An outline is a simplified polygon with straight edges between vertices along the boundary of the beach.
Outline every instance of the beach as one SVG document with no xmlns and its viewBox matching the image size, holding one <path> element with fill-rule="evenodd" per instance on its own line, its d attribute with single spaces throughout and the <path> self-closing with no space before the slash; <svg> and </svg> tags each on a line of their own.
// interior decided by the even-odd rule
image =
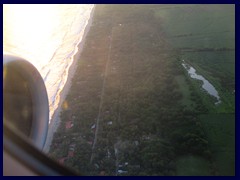
<svg viewBox="0 0 240 180">
<path fill-rule="evenodd" d="M 78 50 L 76 54 L 75 54 L 73 58 L 73 62 L 70 68 L 69 67 L 68 77 L 65 85 L 60 95 L 60 101 L 58 107 L 55 111 L 50 122 L 48 129 L 48 133 L 45 144 L 43 150 L 46 154 L 47 153 L 49 152 L 53 137 L 54 134 L 57 130 L 61 121 L 60 115 L 62 108 L 62 104 L 64 101 L 68 93 L 71 86 L 71 82 L 77 68 L 77 63 L 80 59 L 82 50 L 83 50 L 84 44 L 88 33 L 92 24 L 92 20 L 94 12 L 95 6 L 94 6 L 90 15 L 90 17 L 88 21 L 88 23 L 84 31 L 84 34 L 78 46 Z"/>
</svg>

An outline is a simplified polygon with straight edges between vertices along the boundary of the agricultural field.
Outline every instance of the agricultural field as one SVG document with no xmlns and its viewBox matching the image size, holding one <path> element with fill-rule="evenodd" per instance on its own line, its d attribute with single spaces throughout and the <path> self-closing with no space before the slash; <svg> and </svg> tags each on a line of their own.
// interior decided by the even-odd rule
<svg viewBox="0 0 240 180">
<path fill-rule="evenodd" d="M 72 82 L 72 86 L 62 109 L 60 126 L 54 136 L 49 154 L 52 158 L 84 175 L 107 175 L 115 176 L 133 175 L 139 176 L 213 175 L 235 175 L 235 84 L 234 9 L 233 5 L 175 5 L 96 5 L 93 22 L 85 44 L 84 49 L 78 62 L 78 67 Z M 182 64 L 183 59 L 215 87 L 219 94 L 222 103 L 214 104 L 215 99 L 201 88 L 201 82 L 190 77 Z"/>
<path fill-rule="evenodd" d="M 235 15 L 234 6 L 230 5 L 222 6 L 224 5 L 187 5 L 184 7 L 180 5 L 172 6 L 174 5 L 165 5 L 165 7 L 155 7 L 155 16 L 163 20 L 164 29 L 173 48 L 176 48 L 179 52 L 179 59 L 184 60 L 191 64 L 197 71 L 211 82 L 217 89 L 221 97 L 223 102 L 218 108 L 214 108 L 214 112 L 235 112 Z M 211 108 L 208 103 L 207 99 L 205 104 L 210 110 Z"/>
</svg>

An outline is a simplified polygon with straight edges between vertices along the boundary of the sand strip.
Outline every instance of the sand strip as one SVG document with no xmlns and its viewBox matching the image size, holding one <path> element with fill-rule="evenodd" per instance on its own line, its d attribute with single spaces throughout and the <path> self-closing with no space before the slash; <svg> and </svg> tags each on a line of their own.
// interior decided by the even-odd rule
<svg viewBox="0 0 240 180">
<path fill-rule="evenodd" d="M 47 153 L 49 152 L 53 136 L 59 126 L 60 122 L 61 122 L 60 115 L 62 103 L 63 103 L 68 93 L 71 86 L 71 82 L 74 75 L 76 71 L 77 67 L 77 63 L 80 59 L 81 53 L 83 49 L 86 38 L 92 24 L 92 20 L 94 12 L 95 6 L 95 4 L 92 10 L 88 22 L 88 23 L 84 31 L 84 34 L 81 41 L 78 46 L 78 51 L 74 56 L 73 62 L 70 68 L 69 67 L 68 77 L 67 81 L 61 93 L 60 97 L 60 101 L 58 107 L 55 111 L 53 115 L 49 125 L 47 138 L 43 149 L 44 152 Z"/>
</svg>

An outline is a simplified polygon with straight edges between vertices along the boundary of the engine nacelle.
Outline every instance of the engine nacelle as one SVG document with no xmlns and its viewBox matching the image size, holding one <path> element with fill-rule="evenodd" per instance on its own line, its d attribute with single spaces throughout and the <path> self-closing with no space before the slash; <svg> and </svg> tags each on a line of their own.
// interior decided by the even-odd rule
<svg viewBox="0 0 240 180">
<path fill-rule="evenodd" d="M 49 116 L 49 106 L 47 93 L 45 85 L 43 80 L 40 74 L 36 68 L 32 64 L 25 60 L 18 57 L 8 55 L 4 55 L 3 58 L 3 114 L 4 124 L 16 131 L 19 131 L 26 136 L 32 141 L 34 145 L 41 149 L 42 149 L 45 143 L 47 135 L 48 130 Z"/>
</svg>

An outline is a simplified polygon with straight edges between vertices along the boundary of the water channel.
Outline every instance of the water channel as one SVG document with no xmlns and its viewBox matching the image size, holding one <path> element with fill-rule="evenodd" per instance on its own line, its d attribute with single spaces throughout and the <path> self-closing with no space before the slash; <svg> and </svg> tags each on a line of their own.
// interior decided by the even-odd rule
<svg viewBox="0 0 240 180">
<path fill-rule="evenodd" d="M 213 85 L 201 75 L 197 74 L 195 69 L 184 61 L 185 60 L 182 60 L 182 64 L 184 68 L 188 71 L 188 75 L 189 74 L 191 78 L 195 79 L 200 80 L 203 82 L 202 87 L 206 92 L 212 96 L 214 96 L 217 100 L 217 102 L 215 102 L 215 105 L 219 104 L 220 103 L 221 103 L 220 97 L 217 91 Z"/>
</svg>

